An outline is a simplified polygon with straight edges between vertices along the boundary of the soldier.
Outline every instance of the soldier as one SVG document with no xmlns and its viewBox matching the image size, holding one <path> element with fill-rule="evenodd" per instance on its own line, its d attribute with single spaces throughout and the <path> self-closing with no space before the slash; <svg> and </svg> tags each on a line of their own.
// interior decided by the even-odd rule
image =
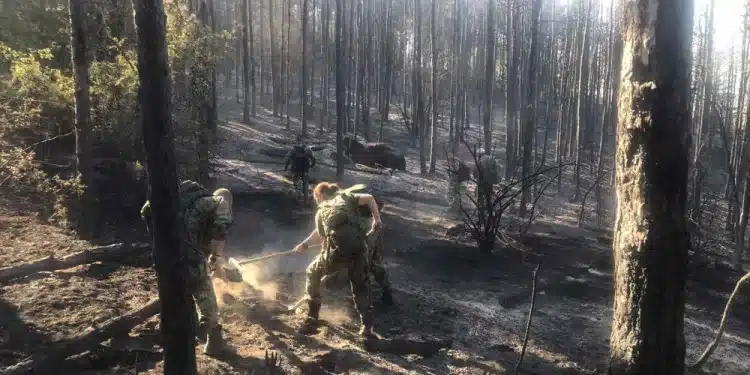
<svg viewBox="0 0 750 375">
<path fill-rule="evenodd" d="M 477 202 L 480 208 L 481 207 L 491 204 L 493 195 L 493 185 L 497 184 L 500 181 L 499 176 L 500 176 L 496 160 L 491 154 L 487 153 L 481 148 L 477 154 L 476 164 L 473 171 L 474 177 L 476 179 L 477 187 L 476 191 L 477 195 Z M 489 202 L 484 203 L 486 196 L 489 196 Z"/>
<path fill-rule="evenodd" d="M 306 292 L 309 307 L 307 319 L 299 330 L 300 334 L 312 334 L 317 326 L 321 304 L 321 279 L 325 276 L 346 268 L 350 280 L 355 306 L 359 313 L 362 325 L 359 334 L 366 338 L 372 335 L 373 320 L 370 302 L 370 291 L 367 252 L 367 236 L 378 231 L 382 224 L 376 200 L 369 194 L 357 194 L 343 191 L 335 184 L 324 182 L 314 187 L 313 196 L 318 206 L 315 218 L 315 229 L 305 240 L 294 248 L 298 251 L 302 251 L 322 241 L 321 253 L 311 262 L 306 271 Z M 373 218 L 369 234 L 361 227 L 357 210 L 358 206 L 368 206 Z"/>
<path fill-rule="evenodd" d="M 287 171 L 291 164 L 291 172 L 294 180 L 303 178 L 315 164 L 316 160 L 310 148 L 304 144 L 302 136 L 298 136 L 295 144 L 288 153 L 285 159 L 285 166 L 284 171 Z"/>
<path fill-rule="evenodd" d="M 218 305 L 209 272 L 209 263 L 221 268 L 226 261 L 224 257 L 224 247 L 228 229 L 232 223 L 232 194 L 228 189 L 222 188 L 218 189 L 212 194 L 197 182 L 187 180 L 180 183 L 179 192 L 178 230 L 185 249 L 188 268 L 188 286 L 200 313 L 200 317 L 197 334 L 201 340 L 205 338 L 204 353 L 211 356 L 219 355 L 226 348 L 218 318 Z M 140 212 L 150 233 L 152 219 L 150 202 L 147 200 Z"/>
</svg>

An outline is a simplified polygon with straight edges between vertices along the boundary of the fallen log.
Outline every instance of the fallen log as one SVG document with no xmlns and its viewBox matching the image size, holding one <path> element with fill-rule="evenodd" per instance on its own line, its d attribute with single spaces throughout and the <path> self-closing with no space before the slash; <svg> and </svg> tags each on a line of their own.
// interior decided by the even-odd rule
<svg viewBox="0 0 750 375">
<path fill-rule="evenodd" d="M 372 167 L 367 166 L 362 164 L 355 164 L 355 166 L 345 166 L 344 168 L 348 170 L 355 171 L 363 172 L 371 174 L 386 175 L 390 175 L 390 172 L 384 169 L 380 169 Z M 317 165 L 321 165 L 326 166 L 332 168 L 336 168 L 336 165 L 331 164 L 322 162 L 318 162 Z"/>
<path fill-rule="evenodd" d="M 44 271 L 51 271 L 70 268 L 83 264 L 101 261 L 105 261 L 114 260 L 125 256 L 140 255 L 151 248 L 150 244 L 144 243 L 121 243 L 98 247 L 67 255 L 60 258 L 50 256 L 18 265 L 0 268 L 0 282 L 4 282 L 13 279 Z"/>
<path fill-rule="evenodd" d="M 370 352 L 376 352 L 387 353 L 397 355 L 406 355 L 413 354 L 425 357 L 429 357 L 436 354 L 442 349 L 451 347 L 453 343 L 449 340 L 434 340 L 422 341 L 406 339 L 386 339 L 374 338 L 365 340 L 364 345 L 366 350 Z"/>
<path fill-rule="evenodd" d="M 113 318 L 75 338 L 54 343 L 41 354 L 36 355 L 29 359 L 0 370 L 0 375 L 10 375 L 38 373 L 39 374 L 48 373 L 67 358 L 73 355 L 84 352 L 111 338 L 128 334 L 134 327 L 160 312 L 160 300 L 156 298 L 140 308 L 118 317 Z"/>
</svg>

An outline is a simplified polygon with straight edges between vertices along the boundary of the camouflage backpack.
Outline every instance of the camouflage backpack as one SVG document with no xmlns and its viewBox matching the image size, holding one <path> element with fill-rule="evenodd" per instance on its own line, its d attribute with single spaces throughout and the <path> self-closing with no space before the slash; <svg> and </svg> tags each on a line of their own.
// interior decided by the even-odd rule
<svg viewBox="0 0 750 375">
<path fill-rule="evenodd" d="M 358 207 L 357 197 L 351 193 L 344 191 L 338 193 L 333 197 L 321 203 L 318 207 L 317 215 L 318 232 L 322 235 L 326 242 L 326 247 L 353 246 L 357 246 L 364 237 L 358 219 L 357 207 Z"/>
<path fill-rule="evenodd" d="M 213 220 L 213 216 L 211 212 L 201 212 L 197 209 L 196 204 L 200 198 L 212 197 L 211 193 L 201 185 L 194 181 L 186 180 L 179 185 L 180 198 L 178 214 L 179 231 L 180 237 L 188 251 L 188 256 L 197 255 L 203 256 L 208 244 L 208 232 L 211 226 Z"/>
<path fill-rule="evenodd" d="M 305 146 L 301 145 L 295 145 L 292 150 L 291 154 L 292 166 L 292 172 L 299 173 L 303 173 L 308 171 L 311 167 L 311 161 Z"/>
</svg>

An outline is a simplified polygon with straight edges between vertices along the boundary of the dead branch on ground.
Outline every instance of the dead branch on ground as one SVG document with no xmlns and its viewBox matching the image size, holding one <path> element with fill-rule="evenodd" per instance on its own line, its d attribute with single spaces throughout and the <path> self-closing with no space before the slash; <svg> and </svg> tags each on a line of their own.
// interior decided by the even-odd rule
<svg viewBox="0 0 750 375">
<path fill-rule="evenodd" d="M 514 375 L 518 374 L 521 365 L 524 358 L 525 353 L 527 346 L 533 313 L 535 305 L 536 290 L 536 286 L 538 278 L 538 272 L 541 266 L 541 262 L 539 262 L 536 267 L 533 273 L 532 286 L 532 292 L 529 313 L 525 330 L 524 339 L 520 355 L 518 361 L 515 366 L 514 371 Z"/>
<path fill-rule="evenodd" d="M 750 277 L 750 272 L 748 272 L 738 280 L 733 291 L 728 300 L 725 306 L 715 338 L 707 347 L 696 362 L 688 367 L 692 370 L 697 370 L 708 360 L 718 345 L 723 335 L 725 327 L 725 322 L 728 315 L 729 311 L 735 300 L 735 297 L 742 286 Z"/>
<path fill-rule="evenodd" d="M 51 271 L 70 268 L 83 264 L 101 261 L 112 261 L 127 256 L 141 255 L 151 248 L 151 245 L 146 243 L 120 243 L 106 246 L 97 247 L 68 255 L 61 258 L 50 256 L 18 265 L 0 268 L 0 282 L 22 277 L 35 273 L 45 271 Z"/>
<path fill-rule="evenodd" d="M 75 338 L 55 343 L 41 354 L 4 369 L 0 371 L 0 375 L 11 375 L 37 373 L 46 373 L 68 357 L 85 351 L 96 346 L 100 343 L 114 337 L 126 335 L 136 326 L 160 312 L 160 300 L 156 298 L 140 308 L 124 315 L 113 318 Z"/>
</svg>

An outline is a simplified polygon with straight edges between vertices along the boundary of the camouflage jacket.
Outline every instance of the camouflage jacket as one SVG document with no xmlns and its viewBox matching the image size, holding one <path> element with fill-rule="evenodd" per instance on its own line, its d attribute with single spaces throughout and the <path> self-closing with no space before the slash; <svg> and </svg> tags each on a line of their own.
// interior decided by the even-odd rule
<svg viewBox="0 0 750 375">
<path fill-rule="evenodd" d="M 345 227 L 348 229 L 353 230 L 352 235 L 359 235 L 362 229 L 360 219 L 357 210 L 357 199 L 355 195 L 347 192 L 341 192 L 319 204 L 315 218 L 316 229 L 323 239 L 323 250 L 327 250 L 329 246 L 335 231 Z"/>
<path fill-rule="evenodd" d="M 178 216 L 178 226 L 179 236 L 186 248 L 188 256 L 204 257 L 210 253 L 210 240 L 224 240 L 233 221 L 231 207 L 222 197 L 214 196 L 201 185 L 193 181 L 188 180 L 182 182 L 179 187 L 180 198 Z M 150 202 L 146 201 L 141 210 L 141 215 L 150 231 L 152 227 L 151 222 L 152 218 Z"/>
</svg>

